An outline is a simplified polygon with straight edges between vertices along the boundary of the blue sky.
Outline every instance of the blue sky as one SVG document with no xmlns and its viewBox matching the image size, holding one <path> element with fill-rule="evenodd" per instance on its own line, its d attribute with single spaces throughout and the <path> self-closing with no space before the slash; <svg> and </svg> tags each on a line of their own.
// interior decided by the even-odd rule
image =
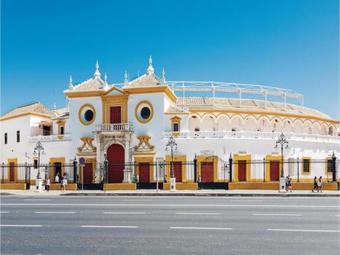
<svg viewBox="0 0 340 255">
<path fill-rule="evenodd" d="M 152 54 L 156 71 L 160 74 L 163 66 L 166 70 L 168 80 L 209 80 L 263 84 L 291 89 L 305 95 L 305 105 L 317 109 L 330 115 L 334 118 L 339 118 L 339 2 L 335 0 L 252 0 L 187 1 L 183 0 L 162 1 L 68 0 L 1 0 L 1 115 L 16 106 L 35 101 L 40 101 L 51 108 L 55 102 L 58 107 L 63 107 L 66 101 L 62 91 L 67 88 L 68 76 L 72 74 L 74 81 L 79 82 L 89 78 L 93 74 L 95 61 L 99 60 L 101 73 L 107 72 L 109 82 L 122 82 L 125 69 L 132 76 L 145 72 L 148 56 Z"/>
</svg>

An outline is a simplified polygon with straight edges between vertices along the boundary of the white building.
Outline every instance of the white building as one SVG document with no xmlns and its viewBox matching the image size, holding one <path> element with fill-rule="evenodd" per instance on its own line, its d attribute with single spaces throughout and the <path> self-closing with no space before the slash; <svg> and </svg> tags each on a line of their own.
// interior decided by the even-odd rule
<svg viewBox="0 0 340 255">
<path fill-rule="evenodd" d="M 0 164 L 9 165 L 1 175 L 4 182 L 19 182 L 25 179 L 24 171 L 18 171 L 18 164 L 33 164 L 37 157 L 32 153 L 39 140 L 45 149 L 40 158 L 42 164 L 50 163 L 48 174 L 53 182 L 56 173 L 66 172 L 72 181 L 74 174 L 71 167 L 65 167 L 76 159 L 84 158 L 86 163 L 84 169 L 78 173 L 85 184 L 99 183 L 104 177 L 111 187 L 134 188 L 134 184 L 129 184 L 136 174 L 140 183 L 154 183 L 157 175 L 161 181 L 169 179 L 170 175 L 174 175 L 180 188 L 199 179 L 201 183 L 215 184 L 227 182 L 229 177 L 229 157 L 233 159 L 232 182 L 277 182 L 280 174 L 281 158 L 280 149 L 274 149 L 275 142 L 282 132 L 287 138 L 290 146 L 284 150 L 284 163 L 284 175 L 289 175 L 301 182 L 312 182 L 313 176 L 322 176 L 328 180 L 333 180 L 330 164 L 333 153 L 338 158 L 340 151 L 339 122 L 316 110 L 303 106 L 303 96 L 290 90 L 256 85 L 215 82 L 166 82 L 164 71 L 161 78 L 156 77 L 150 57 L 147 73 L 129 82 L 127 73 L 123 84 L 108 84 L 106 74 L 103 80 L 97 62 L 94 76 L 79 84 L 73 84 L 71 77 L 68 88 L 64 92 L 69 104 L 64 108 L 51 110 L 39 103 L 35 103 L 17 108 L 2 116 L 0 120 L 1 130 L 1 147 Z M 174 168 L 172 173 L 167 169 L 156 173 L 154 161 L 162 159 L 168 162 L 172 161 L 170 153 L 165 149 L 170 136 L 174 137 L 178 146 L 174 153 Z M 106 155 L 108 162 L 108 170 L 103 177 L 103 165 Z M 35 179 L 38 171 L 34 168 L 30 178 Z M 197 169 L 192 164 L 195 157 L 197 161 Z M 300 101 L 300 104 L 292 104 L 291 100 Z M 278 102 L 273 99 L 281 98 L 283 102 Z"/>
</svg>

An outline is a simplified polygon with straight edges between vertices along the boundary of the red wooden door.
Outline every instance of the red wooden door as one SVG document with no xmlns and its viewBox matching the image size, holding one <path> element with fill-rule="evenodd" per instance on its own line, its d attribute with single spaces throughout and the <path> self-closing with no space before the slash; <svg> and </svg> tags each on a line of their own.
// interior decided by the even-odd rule
<svg viewBox="0 0 340 255">
<path fill-rule="evenodd" d="M 121 123 L 121 107 L 119 106 L 112 106 L 114 107 L 110 107 L 110 123 Z"/>
<path fill-rule="evenodd" d="M 84 184 L 91 184 L 93 179 L 93 174 L 92 169 L 93 171 L 93 167 L 92 163 L 85 163 L 85 165 L 83 169 L 83 178 Z"/>
<path fill-rule="evenodd" d="M 212 162 L 202 162 L 201 165 L 201 182 L 204 183 L 212 183 L 213 181 L 213 173 L 214 163 Z"/>
<path fill-rule="evenodd" d="M 150 167 L 149 163 L 139 163 L 139 182 L 142 183 L 149 183 L 150 181 Z"/>
<path fill-rule="evenodd" d="M 280 164 L 279 161 L 270 161 L 270 181 L 278 181 L 279 179 L 279 168 Z"/>
<path fill-rule="evenodd" d="M 240 160 L 236 163 L 238 163 L 238 181 L 246 181 L 246 164 L 247 164 L 245 160 Z"/>
<path fill-rule="evenodd" d="M 9 169 L 9 180 L 10 182 L 14 182 L 15 180 L 15 164 L 14 162 L 10 162 Z"/>
<path fill-rule="evenodd" d="M 176 182 L 182 182 L 182 162 L 173 162 L 174 177 L 176 178 Z"/>
<path fill-rule="evenodd" d="M 121 145 L 117 144 L 113 144 L 108 148 L 107 152 L 108 166 L 108 182 L 111 183 L 119 183 L 123 182 L 124 174 L 125 160 L 124 149 Z"/>
</svg>

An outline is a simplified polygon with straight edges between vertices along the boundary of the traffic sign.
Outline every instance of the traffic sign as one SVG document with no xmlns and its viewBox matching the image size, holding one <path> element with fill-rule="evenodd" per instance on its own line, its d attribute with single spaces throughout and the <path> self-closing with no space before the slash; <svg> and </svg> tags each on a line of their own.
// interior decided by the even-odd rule
<svg viewBox="0 0 340 255">
<path fill-rule="evenodd" d="M 85 159 L 86 158 L 82 157 L 80 158 L 79 159 L 79 163 L 83 168 L 85 165 Z"/>
</svg>

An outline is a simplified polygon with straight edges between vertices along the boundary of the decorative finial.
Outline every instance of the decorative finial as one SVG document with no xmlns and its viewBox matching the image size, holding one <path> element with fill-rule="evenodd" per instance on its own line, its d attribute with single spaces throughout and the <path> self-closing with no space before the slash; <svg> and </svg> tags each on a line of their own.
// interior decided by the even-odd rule
<svg viewBox="0 0 340 255">
<path fill-rule="evenodd" d="M 97 77 L 99 78 L 101 75 L 100 71 L 99 70 L 99 64 L 97 59 L 96 63 L 96 67 L 95 65 L 96 69 L 96 70 L 94 74 L 94 78 L 98 78 Z"/>
<path fill-rule="evenodd" d="M 162 82 L 165 83 L 166 83 L 165 70 L 163 66 L 162 73 Z"/>
<path fill-rule="evenodd" d="M 104 76 L 104 81 L 106 85 L 107 83 L 107 77 L 108 79 L 107 74 L 105 71 Z"/>
<path fill-rule="evenodd" d="M 124 76 L 124 83 L 127 83 L 128 81 L 128 73 L 129 72 L 125 71 Z"/>
<path fill-rule="evenodd" d="M 69 80 L 69 89 L 72 90 L 75 88 L 73 86 L 72 75 L 70 75 Z"/>
<path fill-rule="evenodd" d="M 154 73 L 154 69 L 152 63 L 152 58 L 150 55 L 149 60 L 147 71 L 148 76 L 149 75 L 153 75 Z"/>
</svg>

